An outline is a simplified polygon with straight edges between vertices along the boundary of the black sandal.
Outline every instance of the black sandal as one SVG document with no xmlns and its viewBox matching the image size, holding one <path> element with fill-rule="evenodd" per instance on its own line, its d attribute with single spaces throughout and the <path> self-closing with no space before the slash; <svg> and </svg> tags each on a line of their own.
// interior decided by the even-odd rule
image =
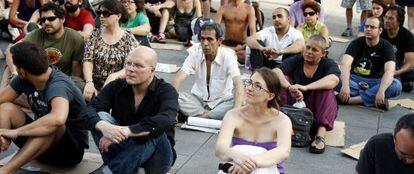
<svg viewBox="0 0 414 174">
<path fill-rule="evenodd" d="M 312 146 L 310 146 L 309 151 L 311 153 L 320 154 L 324 153 L 325 149 L 326 146 L 324 137 L 320 136 L 315 136 L 315 145 L 317 145 L 321 143 L 323 143 L 323 145 L 324 145 L 322 149 L 315 148 L 317 147 L 315 146 L 310 145 Z"/>
</svg>

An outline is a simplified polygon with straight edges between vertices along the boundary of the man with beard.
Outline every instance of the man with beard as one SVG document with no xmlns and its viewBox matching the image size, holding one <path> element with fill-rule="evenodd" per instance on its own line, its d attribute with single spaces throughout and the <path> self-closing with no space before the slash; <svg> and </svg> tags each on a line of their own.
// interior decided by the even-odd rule
<svg viewBox="0 0 414 174">
<path fill-rule="evenodd" d="M 250 59 L 251 65 L 253 69 L 259 68 L 263 66 L 267 67 L 272 69 L 282 62 L 282 58 L 287 58 L 293 54 L 297 54 L 301 52 L 304 48 L 305 44 L 304 38 L 301 32 L 292 27 L 290 24 L 291 19 L 288 10 L 282 7 L 278 7 L 273 11 L 272 16 L 274 24 L 270 27 L 268 27 L 247 38 L 247 45 L 251 48 Z"/>
<path fill-rule="evenodd" d="M 84 47 L 84 42 L 82 36 L 74 30 L 64 27 L 65 15 L 65 10 L 58 5 L 51 3 L 47 3 L 39 9 L 40 17 L 40 21 L 42 28 L 32 31 L 29 35 L 24 38 L 24 41 L 32 42 L 45 49 L 49 63 L 59 68 L 63 72 L 77 81 L 79 88 L 83 86 L 81 81 L 76 79 L 81 79 L 82 71 L 81 61 L 83 57 Z M 18 74 L 13 64 L 10 53 L 6 53 L 6 61 L 8 66 L 9 72 L 5 71 L 7 75 L 11 72 L 9 79 Z"/>
<path fill-rule="evenodd" d="M 411 32 L 407 29 L 403 27 L 404 22 L 405 18 L 405 12 L 403 8 L 398 6 L 390 6 L 384 16 L 384 31 L 381 35 L 382 38 L 390 42 L 393 46 L 395 52 L 397 63 L 397 69 L 394 75 L 395 78 L 399 77 L 402 83 L 402 90 L 405 92 L 409 92 L 413 89 L 414 73 L 413 65 L 414 61 L 414 37 Z"/>
<path fill-rule="evenodd" d="M 54 67 L 50 67 L 46 59 L 46 53 L 44 49 L 32 43 L 22 42 L 11 47 L 10 51 L 19 75 L 13 79 L 10 84 L 0 90 L 0 140 L 1 148 L 0 152 L 6 151 L 12 141 L 20 148 L 14 156 L 4 166 L 0 167 L 0 174 L 7 174 L 15 173 L 17 169 L 35 159 L 41 162 L 54 166 L 69 167 L 74 166 L 81 162 L 84 153 L 84 149 L 88 147 L 88 135 L 87 130 L 81 127 L 79 114 L 86 105 L 80 90 L 76 88 L 74 84 L 69 77 Z M 18 106 L 12 103 L 19 95 L 25 93 L 28 97 L 28 101 L 34 114 L 34 118 L 30 117 Z"/>
<path fill-rule="evenodd" d="M 361 152 L 358 162 L 356 166 L 356 174 L 388 174 L 392 173 L 405 174 L 410 174 L 414 173 L 414 114 L 410 113 L 400 118 L 396 124 L 394 131 L 394 134 L 388 133 L 379 134 L 372 137 L 367 143 L 364 148 Z"/>
<path fill-rule="evenodd" d="M 140 46 L 130 52 L 125 61 L 125 69 L 126 75 L 125 79 L 120 79 L 113 81 L 106 85 L 84 110 L 79 115 L 87 120 L 83 121 L 86 128 L 91 130 L 95 142 L 101 153 L 104 163 L 110 168 L 113 173 L 126 174 L 133 174 L 138 172 L 139 167 L 144 167 L 145 173 L 154 174 L 162 174 L 167 173 L 173 162 L 176 156 L 173 148 L 174 142 L 174 126 L 175 120 L 178 110 L 178 95 L 173 86 L 163 80 L 156 77 L 155 72 L 158 56 L 154 50 L 145 46 Z"/>
<path fill-rule="evenodd" d="M 87 39 L 89 35 L 92 31 L 95 25 L 94 17 L 90 11 L 83 9 L 80 8 L 83 2 L 82 0 L 66 0 L 65 4 L 64 4 L 67 14 L 65 25 L 66 27 L 71 28 L 77 31 L 79 31 L 85 40 Z"/>
<path fill-rule="evenodd" d="M 387 41 L 379 37 L 383 29 L 382 21 L 378 18 L 374 17 L 369 17 L 366 21 L 364 32 L 366 36 L 357 38 L 350 43 L 342 58 L 340 68 L 342 72 L 341 77 L 341 83 L 338 85 L 336 90 L 340 93 L 338 98 L 340 103 L 358 105 L 363 104 L 367 107 L 376 107 L 384 109 L 383 107 L 386 106 L 386 99 L 400 95 L 402 88 L 400 81 L 394 79 L 394 75 L 396 64 L 396 59 L 392 45 Z"/>
</svg>

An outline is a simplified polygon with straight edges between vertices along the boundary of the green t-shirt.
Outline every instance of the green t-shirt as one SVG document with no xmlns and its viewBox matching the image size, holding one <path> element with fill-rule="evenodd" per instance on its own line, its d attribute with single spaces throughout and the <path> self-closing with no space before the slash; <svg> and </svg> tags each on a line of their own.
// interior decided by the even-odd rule
<svg viewBox="0 0 414 174">
<path fill-rule="evenodd" d="M 302 30 L 303 35 L 305 40 L 307 40 L 313 35 L 320 35 L 323 27 L 325 26 L 322 22 L 318 21 L 317 21 L 313 29 L 308 28 L 307 24 L 304 21 L 304 23 L 300 25 L 300 27 Z"/>
<path fill-rule="evenodd" d="M 47 33 L 42 29 L 38 29 L 33 31 L 27 36 L 23 39 L 26 41 L 32 42 L 45 49 L 49 63 L 59 68 L 63 72 L 68 75 L 72 75 L 72 61 L 82 61 L 84 52 L 84 45 L 85 47 L 84 41 L 81 35 L 76 31 L 72 29 L 65 27 L 64 35 L 60 38 L 56 39 L 49 37 Z"/>
<path fill-rule="evenodd" d="M 132 28 L 137 27 L 144 24 L 149 24 L 149 20 L 148 17 L 141 12 L 139 13 L 137 13 L 136 17 L 132 19 L 128 19 L 128 22 L 121 25 L 122 28 Z"/>
</svg>

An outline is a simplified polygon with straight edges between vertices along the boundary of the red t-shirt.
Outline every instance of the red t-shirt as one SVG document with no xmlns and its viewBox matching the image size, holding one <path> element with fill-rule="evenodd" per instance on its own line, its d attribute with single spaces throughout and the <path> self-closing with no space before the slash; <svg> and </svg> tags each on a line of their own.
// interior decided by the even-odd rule
<svg viewBox="0 0 414 174">
<path fill-rule="evenodd" d="M 80 9 L 80 12 L 78 16 L 76 17 L 72 17 L 68 14 L 67 13 L 66 19 L 65 26 L 69 28 L 71 28 L 77 31 L 81 31 L 83 30 L 83 26 L 87 24 L 92 24 L 90 25 L 95 26 L 95 22 L 93 16 L 91 12 L 83 9 Z"/>
</svg>

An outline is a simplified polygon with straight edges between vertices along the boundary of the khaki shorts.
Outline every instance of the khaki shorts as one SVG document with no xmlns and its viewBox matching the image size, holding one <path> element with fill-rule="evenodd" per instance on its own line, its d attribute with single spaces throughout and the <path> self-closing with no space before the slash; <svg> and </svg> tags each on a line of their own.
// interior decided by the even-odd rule
<svg viewBox="0 0 414 174">
<path fill-rule="evenodd" d="M 358 0 L 359 1 L 361 10 L 365 11 L 366 10 L 371 10 L 372 5 L 372 1 L 370 0 Z M 352 8 L 355 3 L 357 0 L 342 0 L 341 7 L 346 8 Z"/>
</svg>

